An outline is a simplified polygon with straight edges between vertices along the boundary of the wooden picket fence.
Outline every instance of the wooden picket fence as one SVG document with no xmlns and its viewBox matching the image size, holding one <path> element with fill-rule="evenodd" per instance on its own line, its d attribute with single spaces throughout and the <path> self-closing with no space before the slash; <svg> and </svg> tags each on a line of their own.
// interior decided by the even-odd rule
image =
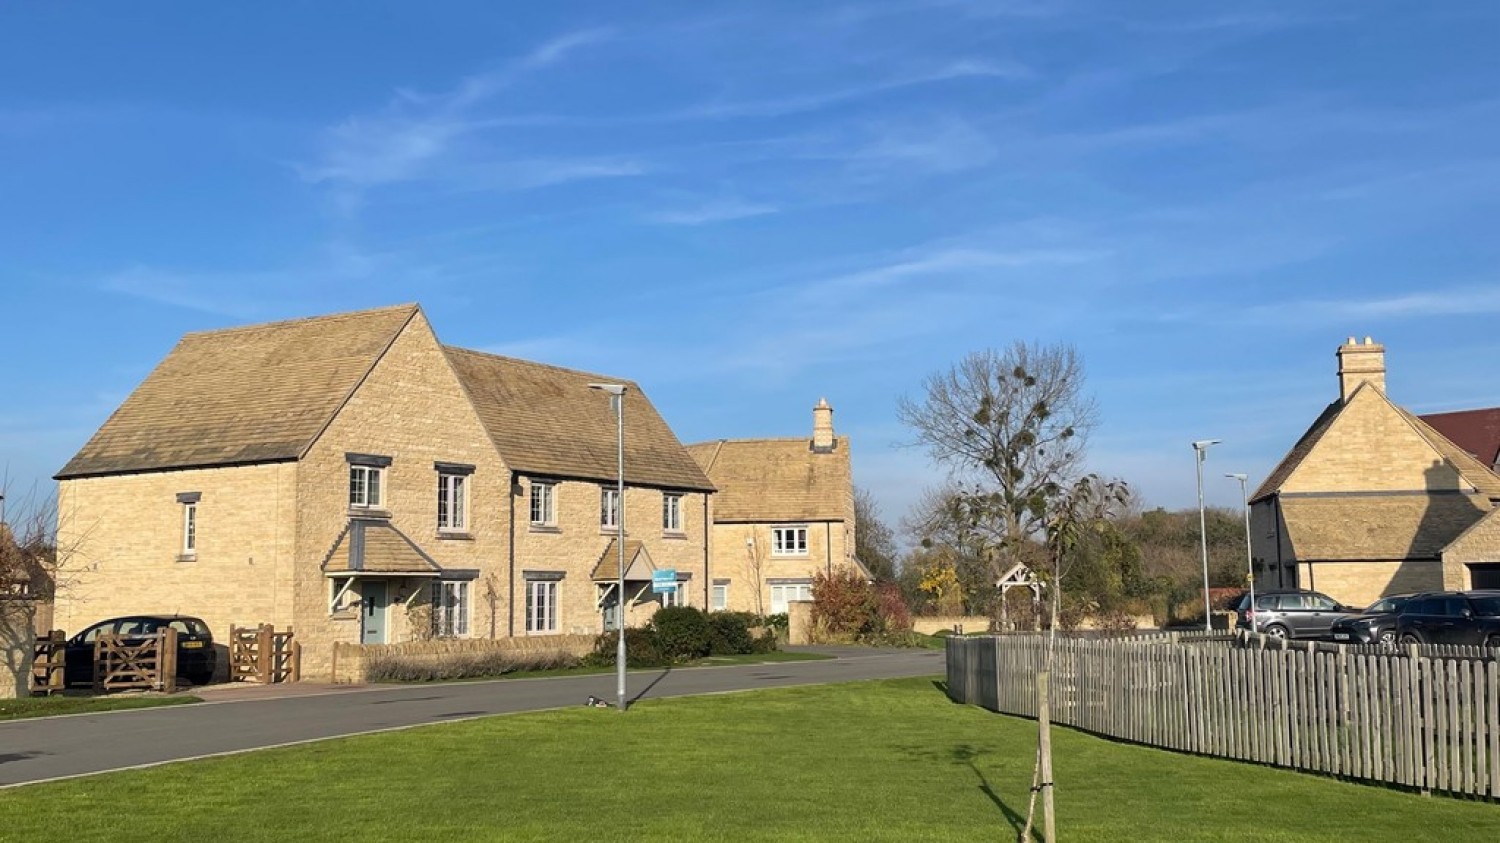
<svg viewBox="0 0 1500 843">
<path fill-rule="evenodd" d="M 177 646 L 178 631 L 169 627 L 164 627 L 153 635 L 100 635 L 94 641 L 94 688 L 99 691 L 108 691 L 128 689 L 146 689 L 172 692 L 176 690 Z"/>
<path fill-rule="evenodd" d="M 231 681 L 256 681 L 262 684 L 300 681 L 301 646 L 290 629 L 278 633 L 271 624 L 263 624 L 256 628 L 231 627 L 229 639 L 230 661 L 229 677 Z"/>
<path fill-rule="evenodd" d="M 1053 655 L 1049 699 L 1051 720 L 1106 736 L 1169 749 L 1435 791 L 1500 799 L 1500 652 L 1479 648 L 1353 648 L 1339 645 L 1287 643 L 1246 636 L 1233 640 L 1142 636 L 1116 639 L 1058 638 Z M 1044 635 L 947 639 L 947 686 L 951 698 L 1001 713 L 1036 717 L 1036 677 L 1046 662 L 1047 642 Z"/>
</svg>

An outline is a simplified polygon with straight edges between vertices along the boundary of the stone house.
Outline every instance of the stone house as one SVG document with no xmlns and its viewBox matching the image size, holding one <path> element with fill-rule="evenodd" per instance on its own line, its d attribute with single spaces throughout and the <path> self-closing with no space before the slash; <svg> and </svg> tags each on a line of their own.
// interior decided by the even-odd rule
<svg viewBox="0 0 1500 843">
<path fill-rule="evenodd" d="M 712 590 L 710 608 L 769 614 L 786 613 L 788 602 L 810 600 L 814 574 L 850 568 L 869 580 L 870 574 L 856 556 L 856 525 L 849 439 L 834 434 L 832 407 L 822 398 L 814 409 L 812 438 L 727 439 L 693 444 L 687 448 L 717 489 L 710 502 Z"/>
<path fill-rule="evenodd" d="M 1337 350 L 1339 392 L 1251 497 L 1252 553 L 1258 587 L 1300 587 L 1319 590 L 1346 604 L 1365 605 L 1384 595 L 1433 590 L 1500 586 L 1500 479 L 1490 466 L 1440 432 L 1439 428 L 1393 403 L 1386 394 L 1384 348 L 1367 338 L 1361 343 L 1351 339 Z"/>
<path fill-rule="evenodd" d="M 304 673 L 326 676 L 333 642 L 383 643 L 427 637 L 488 637 L 598 633 L 619 616 L 612 555 L 620 509 L 616 496 L 616 421 L 611 396 L 589 385 L 615 379 L 442 345 L 418 305 L 409 305 L 186 335 L 58 474 L 59 528 L 70 585 L 57 601 L 57 623 L 69 631 L 114 614 L 164 612 L 201 615 L 219 637 L 233 624 L 291 626 L 304 645 Z M 624 383 L 626 487 L 623 504 L 632 562 L 627 571 L 626 624 L 643 622 L 667 598 L 703 605 L 708 599 L 708 499 L 714 488 L 636 384 Z M 650 575 L 657 568 L 674 568 L 685 585 L 673 599 L 651 595 Z"/>
</svg>

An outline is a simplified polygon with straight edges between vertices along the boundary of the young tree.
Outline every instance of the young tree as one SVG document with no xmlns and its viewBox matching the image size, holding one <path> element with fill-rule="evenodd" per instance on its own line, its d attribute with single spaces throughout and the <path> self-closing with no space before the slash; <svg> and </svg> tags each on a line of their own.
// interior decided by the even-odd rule
<svg viewBox="0 0 1500 843">
<path fill-rule="evenodd" d="M 878 507 L 871 493 L 865 488 L 856 488 L 854 498 L 856 529 L 856 556 L 879 582 L 892 581 L 895 577 L 895 562 L 897 554 L 893 532 L 880 516 Z"/>
<path fill-rule="evenodd" d="M 953 515 L 980 533 L 997 552 L 989 556 L 996 579 L 1022 558 L 1024 545 L 1040 533 L 1048 512 L 1049 496 L 1077 476 L 1088 435 L 1095 423 L 1096 404 L 1084 393 L 1082 364 L 1071 345 L 1046 346 L 1017 342 L 1002 352 L 988 350 L 971 353 L 953 368 L 925 379 L 921 399 L 902 398 L 897 414 L 938 463 L 947 466 L 961 491 L 952 499 Z"/>
</svg>

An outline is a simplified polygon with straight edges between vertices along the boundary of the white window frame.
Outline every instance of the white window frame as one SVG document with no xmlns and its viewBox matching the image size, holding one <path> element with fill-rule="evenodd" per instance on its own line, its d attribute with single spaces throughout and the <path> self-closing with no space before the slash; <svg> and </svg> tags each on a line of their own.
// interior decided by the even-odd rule
<svg viewBox="0 0 1500 843">
<path fill-rule="evenodd" d="M 442 472 L 438 474 L 438 531 L 443 532 L 465 532 L 467 528 L 467 474 Z"/>
<path fill-rule="evenodd" d="M 182 555 L 186 557 L 196 556 L 197 536 L 197 501 L 185 501 L 183 505 L 183 514 Z"/>
<path fill-rule="evenodd" d="M 683 495 L 675 493 L 663 493 L 663 531 L 667 533 L 684 533 L 682 510 Z"/>
<path fill-rule="evenodd" d="M 530 524 L 539 527 L 553 527 L 557 525 L 556 510 L 556 484 L 552 482 L 533 480 L 530 484 Z"/>
<path fill-rule="evenodd" d="M 351 509 L 381 509 L 384 501 L 384 467 L 351 463 L 349 467 L 349 505 Z"/>
<path fill-rule="evenodd" d="M 470 636 L 472 608 L 470 582 L 466 580 L 440 580 L 432 583 L 432 623 L 434 636 L 440 638 L 466 638 Z"/>
<path fill-rule="evenodd" d="M 660 593 L 662 608 L 692 605 L 688 593 L 689 581 L 678 580 L 673 591 Z"/>
<path fill-rule="evenodd" d="M 777 525 L 772 528 L 772 556 L 808 556 L 808 525 L 800 525 Z"/>
<path fill-rule="evenodd" d="M 558 612 L 560 601 L 560 580 L 552 579 L 526 579 L 525 584 L 525 630 L 527 634 L 555 634 L 559 631 Z"/>
<path fill-rule="evenodd" d="M 804 581 L 777 583 L 771 583 L 771 614 L 782 614 L 787 612 L 790 602 L 812 600 L 812 581 Z"/>
<path fill-rule="evenodd" d="M 728 606 L 730 585 L 732 581 L 726 580 L 721 581 L 717 581 L 712 584 L 711 601 L 711 611 L 726 611 Z"/>
<path fill-rule="evenodd" d="M 618 531 L 620 510 L 619 497 L 619 489 L 615 487 L 601 487 L 600 508 L 600 524 L 601 530 L 610 531 Z"/>
</svg>

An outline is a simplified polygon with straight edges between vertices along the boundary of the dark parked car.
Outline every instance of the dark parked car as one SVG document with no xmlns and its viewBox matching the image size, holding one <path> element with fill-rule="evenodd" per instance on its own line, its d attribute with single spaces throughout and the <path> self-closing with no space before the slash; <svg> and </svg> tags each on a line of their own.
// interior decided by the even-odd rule
<svg viewBox="0 0 1500 843">
<path fill-rule="evenodd" d="M 1396 624 L 1396 613 L 1413 595 L 1393 595 L 1377 601 L 1364 609 L 1362 613 L 1335 621 L 1331 627 L 1332 638 L 1339 642 L 1366 644 L 1376 643 L 1390 645 L 1397 641 Z"/>
<path fill-rule="evenodd" d="M 1397 634 L 1401 642 L 1414 643 L 1500 646 L 1500 590 L 1463 592 L 1439 592 L 1416 595 L 1403 605 L 1397 615 Z"/>
<path fill-rule="evenodd" d="M 93 680 L 94 641 L 102 634 L 113 634 L 144 637 L 154 635 L 164 627 L 171 627 L 178 632 L 177 675 L 196 685 L 207 684 L 213 677 L 216 665 L 216 654 L 211 633 L 207 625 L 199 618 L 179 615 L 137 615 L 106 620 L 90 626 L 67 641 L 65 653 L 65 681 L 69 684 L 90 684 Z"/>
<path fill-rule="evenodd" d="M 1270 636 L 1284 638 L 1327 638 L 1334 623 L 1342 618 L 1359 613 L 1358 609 L 1345 606 L 1321 593 L 1307 590 L 1293 589 L 1256 592 L 1253 611 L 1248 592 L 1234 605 L 1239 625 Z"/>
</svg>

